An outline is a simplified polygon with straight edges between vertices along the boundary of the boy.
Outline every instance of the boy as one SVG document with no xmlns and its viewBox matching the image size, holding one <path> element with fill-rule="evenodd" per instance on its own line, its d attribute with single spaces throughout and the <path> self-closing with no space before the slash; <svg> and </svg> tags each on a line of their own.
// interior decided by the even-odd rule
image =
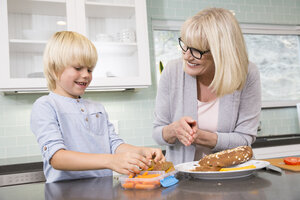
<svg viewBox="0 0 300 200">
<path fill-rule="evenodd" d="M 128 174 L 139 173 L 141 169 L 147 169 L 151 163 L 150 159 L 154 158 L 155 162 L 164 161 L 165 159 L 160 149 L 141 147 L 137 147 L 127 144 L 115 134 L 113 125 L 109 122 L 107 113 L 101 104 L 87 100 L 81 98 L 92 79 L 92 73 L 97 61 L 97 51 L 93 44 L 84 36 L 74 32 L 68 31 L 62 31 L 54 34 L 50 39 L 46 47 L 44 54 L 44 72 L 48 83 L 48 87 L 51 92 L 46 96 L 41 97 L 37 99 L 33 106 L 31 116 L 31 127 L 32 131 L 36 136 L 42 152 L 44 167 L 44 173 L 48 183 L 64 180 L 73 179 L 95 177 L 108 176 L 112 175 L 112 170 L 124 174 Z"/>
</svg>

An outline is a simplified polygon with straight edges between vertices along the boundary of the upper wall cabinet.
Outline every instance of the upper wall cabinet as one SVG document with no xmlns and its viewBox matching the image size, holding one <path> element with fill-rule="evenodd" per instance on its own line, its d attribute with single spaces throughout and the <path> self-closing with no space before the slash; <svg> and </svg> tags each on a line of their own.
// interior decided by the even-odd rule
<svg viewBox="0 0 300 200">
<path fill-rule="evenodd" d="M 2 30 L 0 33 L 0 56 L 2 73 L 0 75 L 0 90 L 3 92 L 22 92 L 47 91 L 46 82 L 43 73 L 43 64 L 42 60 L 43 52 L 47 42 L 51 35 L 57 31 L 68 30 L 78 32 L 86 36 L 93 42 L 97 49 L 99 57 L 97 65 L 93 73 L 93 81 L 87 90 L 92 91 L 148 87 L 151 83 L 148 34 L 147 25 L 146 0 L 44 0 L 0 0 L 0 26 Z"/>
</svg>

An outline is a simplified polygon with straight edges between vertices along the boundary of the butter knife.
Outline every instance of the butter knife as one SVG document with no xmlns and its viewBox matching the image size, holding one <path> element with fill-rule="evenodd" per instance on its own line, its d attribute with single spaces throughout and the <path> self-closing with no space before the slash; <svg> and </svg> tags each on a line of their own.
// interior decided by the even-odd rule
<svg viewBox="0 0 300 200">
<path fill-rule="evenodd" d="M 282 169 L 273 165 L 269 164 L 271 165 L 269 165 L 265 167 L 266 169 L 267 170 L 274 171 L 279 173 L 282 174 Z"/>
</svg>

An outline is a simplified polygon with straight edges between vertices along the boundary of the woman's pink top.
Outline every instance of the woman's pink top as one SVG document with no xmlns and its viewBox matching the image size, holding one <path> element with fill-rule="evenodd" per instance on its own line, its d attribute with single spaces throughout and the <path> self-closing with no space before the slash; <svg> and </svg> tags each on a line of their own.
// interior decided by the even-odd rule
<svg viewBox="0 0 300 200">
<path fill-rule="evenodd" d="M 219 102 L 219 98 L 209 102 L 200 102 L 198 99 L 198 106 L 197 104 L 198 114 L 198 127 L 199 129 L 211 132 L 216 132 L 217 130 L 218 118 Z M 211 149 L 207 147 L 201 146 L 203 145 L 196 145 L 196 150 L 194 160 L 199 160 L 205 156 L 206 155 L 211 153 Z"/>
</svg>

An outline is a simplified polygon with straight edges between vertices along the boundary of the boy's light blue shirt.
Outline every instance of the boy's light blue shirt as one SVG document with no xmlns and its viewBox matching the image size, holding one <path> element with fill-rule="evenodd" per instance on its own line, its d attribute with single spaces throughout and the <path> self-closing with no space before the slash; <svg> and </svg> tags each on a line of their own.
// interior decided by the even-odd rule
<svg viewBox="0 0 300 200">
<path fill-rule="evenodd" d="M 107 114 L 102 104 L 82 99 L 75 99 L 63 96 L 50 92 L 49 95 L 38 98 L 33 105 L 31 116 L 31 130 L 35 135 L 40 146 L 43 158 L 44 168 L 44 172 L 47 182 L 54 182 L 62 180 L 106 176 L 112 175 L 112 171 L 108 169 L 102 170 L 74 171 L 67 171 L 57 170 L 52 167 L 49 162 L 55 152 L 61 149 L 87 153 L 113 154 L 118 146 L 124 142 L 115 132 L 113 124 L 109 122 Z"/>
</svg>

